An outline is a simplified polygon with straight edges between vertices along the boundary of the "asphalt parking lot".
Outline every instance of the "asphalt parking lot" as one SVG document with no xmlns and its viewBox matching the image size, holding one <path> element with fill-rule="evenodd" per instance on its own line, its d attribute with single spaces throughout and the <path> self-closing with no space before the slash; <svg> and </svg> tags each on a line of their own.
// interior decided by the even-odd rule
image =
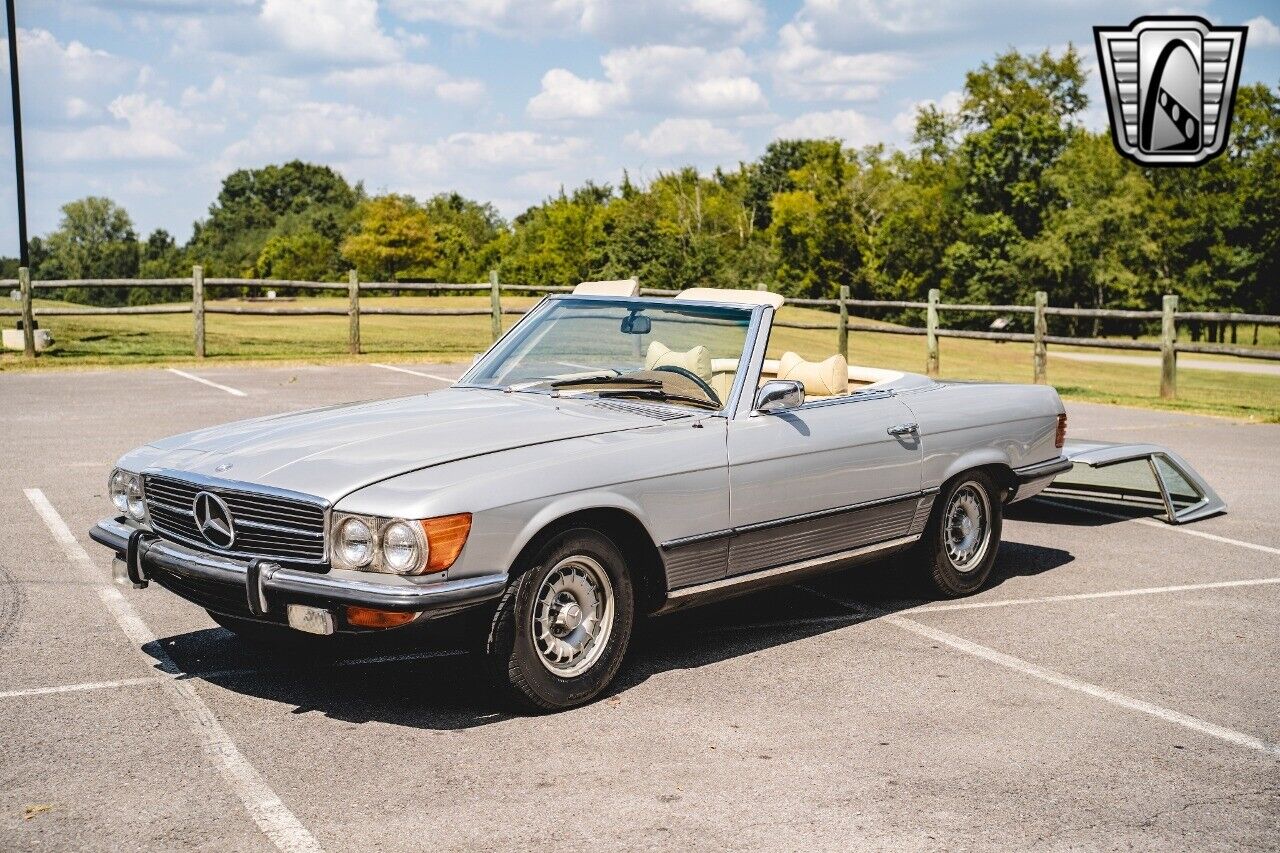
<svg viewBox="0 0 1280 853">
<path fill-rule="evenodd" d="M 515 718 L 495 711 L 472 662 L 447 632 L 426 646 L 408 647 L 388 637 L 305 658 L 254 654 L 199 610 L 160 589 L 121 590 L 111 585 L 108 554 L 88 540 L 87 528 L 107 511 L 105 476 L 118 454 L 147 440 L 217 422 L 341 401 L 429 391 L 460 372 L 458 365 L 220 367 L 1 375 L 4 457 L 0 480 L 0 849 L 99 849 L 322 850 L 415 849 L 1263 849 L 1280 847 L 1280 529 L 1274 518 L 1280 471 L 1280 426 L 1081 404 L 1069 405 L 1072 436 L 1165 443 L 1188 458 L 1228 502 L 1230 514 L 1180 528 L 1036 503 L 1016 508 L 1007 519 L 993 587 L 960 603 L 921 603 L 894 564 L 880 564 L 643 624 L 614 689 L 594 705 L 557 715 Z"/>
</svg>

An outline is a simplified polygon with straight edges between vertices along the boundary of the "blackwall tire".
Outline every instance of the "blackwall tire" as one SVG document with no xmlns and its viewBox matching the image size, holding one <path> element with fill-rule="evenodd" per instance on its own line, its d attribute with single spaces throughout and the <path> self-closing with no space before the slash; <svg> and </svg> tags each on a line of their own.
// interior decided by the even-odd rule
<svg viewBox="0 0 1280 853">
<path fill-rule="evenodd" d="M 916 558 L 923 564 L 924 578 L 933 593 L 944 598 L 956 598 L 977 593 L 988 581 L 997 554 L 1002 530 L 1001 493 L 989 476 L 981 471 L 971 471 L 957 476 L 944 485 L 934 506 L 926 531 L 915 548 Z"/>
<path fill-rule="evenodd" d="M 483 649 L 485 663 L 499 692 L 521 711 L 559 711 L 586 703 L 598 697 L 612 682 L 625 655 L 634 622 L 634 590 L 623 556 L 611 539 L 594 530 L 579 527 L 553 536 L 525 566 L 518 566 L 493 615 Z"/>
</svg>

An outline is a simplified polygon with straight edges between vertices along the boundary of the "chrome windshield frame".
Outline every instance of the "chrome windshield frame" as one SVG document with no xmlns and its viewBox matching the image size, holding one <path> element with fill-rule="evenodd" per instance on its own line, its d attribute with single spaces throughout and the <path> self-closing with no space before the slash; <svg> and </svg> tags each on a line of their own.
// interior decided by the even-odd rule
<svg viewBox="0 0 1280 853">
<path fill-rule="evenodd" d="M 685 299 L 675 302 L 671 297 L 588 295 L 570 294 L 550 294 L 541 300 L 487 349 L 476 357 L 473 363 L 451 387 L 518 391 L 532 393 L 551 394 L 551 389 L 522 388 L 516 389 L 498 384 L 474 381 L 473 377 L 479 367 L 505 343 L 511 343 L 515 331 L 561 302 L 571 301 L 607 304 L 616 303 L 643 303 L 649 306 L 670 310 L 673 304 L 680 307 L 709 308 L 741 312 L 747 319 L 742 350 L 738 358 L 739 365 L 758 360 L 753 356 L 762 354 L 763 350 L 757 345 L 762 331 L 767 335 L 767 324 L 763 323 L 765 311 L 773 312 L 768 306 Z M 717 411 L 707 410 L 706 414 L 721 417 L 733 417 L 739 406 L 746 380 L 745 371 L 738 369 L 729 397 Z M 655 400 L 653 402 L 688 412 L 689 406 Z"/>
</svg>

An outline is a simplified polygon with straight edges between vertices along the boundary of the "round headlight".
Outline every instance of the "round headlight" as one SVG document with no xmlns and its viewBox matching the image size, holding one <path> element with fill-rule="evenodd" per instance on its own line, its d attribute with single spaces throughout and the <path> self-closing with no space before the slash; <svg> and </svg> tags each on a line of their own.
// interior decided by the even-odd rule
<svg viewBox="0 0 1280 853">
<path fill-rule="evenodd" d="M 116 469 L 111 476 L 109 482 L 109 492 L 112 503 L 119 512 L 123 513 L 128 511 L 128 504 L 127 489 L 129 478 L 125 472 Z"/>
<path fill-rule="evenodd" d="M 344 520 L 339 527 L 337 539 L 338 556 L 347 564 L 354 567 L 366 566 L 371 560 L 374 552 L 372 529 L 360 518 L 351 517 Z"/>
<path fill-rule="evenodd" d="M 144 504 L 140 477 L 129 477 L 126 486 L 126 495 L 127 509 L 129 516 L 138 521 L 144 521 L 146 517 L 146 509 Z"/>
<path fill-rule="evenodd" d="M 382 554 L 384 564 L 390 571 L 401 574 L 416 570 L 424 562 L 418 536 L 411 525 L 404 521 L 394 521 L 382 531 Z"/>
</svg>

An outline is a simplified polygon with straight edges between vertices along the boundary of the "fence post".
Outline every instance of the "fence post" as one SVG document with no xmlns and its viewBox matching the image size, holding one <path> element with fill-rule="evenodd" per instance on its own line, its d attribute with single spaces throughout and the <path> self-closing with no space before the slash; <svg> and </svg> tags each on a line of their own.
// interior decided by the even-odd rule
<svg viewBox="0 0 1280 853">
<path fill-rule="evenodd" d="M 939 373 L 939 350 L 937 333 L 938 323 L 938 306 L 940 299 L 940 290 L 935 288 L 928 291 L 928 302 L 926 319 L 927 331 L 927 357 L 926 374 L 931 377 L 937 377 Z"/>
<path fill-rule="evenodd" d="M 847 301 L 849 297 L 849 286 L 841 285 L 839 291 L 839 319 L 838 342 L 838 352 L 848 359 L 848 310 Z"/>
<path fill-rule="evenodd" d="M 1046 291 L 1036 291 L 1034 297 L 1035 312 L 1033 338 L 1034 382 L 1038 384 L 1045 384 L 1047 380 L 1047 348 L 1045 340 L 1047 333 L 1047 319 L 1046 310 L 1048 303 L 1048 296 Z"/>
<path fill-rule="evenodd" d="M 204 282 L 202 265 L 194 265 L 192 273 L 192 312 L 193 316 L 194 354 L 196 358 L 204 358 L 206 354 L 205 327 Z"/>
<path fill-rule="evenodd" d="M 1165 399 L 1174 399 L 1176 395 L 1176 326 L 1175 315 L 1179 298 L 1175 295 L 1165 295 L 1163 299 L 1162 312 L 1161 356 L 1161 373 L 1160 396 Z"/>
<path fill-rule="evenodd" d="M 30 358 L 36 358 L 33 308 L 32 304 L 33 292 L 29 267 L 20 267 L 18 273 L 21 296 L 21 310 L 22 316 L 24 356 Z"/>
<path fill-rule="evenodd" d="M 360 354 L 361 350 L 360 322 L 359 281 L 357 269 L 350 269 L 348 278 L 349 306 L 348 312 L 349 318 L 349 354 Z"/>
<path fill-rule="evenodd" d="M 500 299 L 499 274 L 497 269 L 491 269 L 489 275 L 491 306 L 491 335 L 494 342 L 502 335 L 502 313 Z"/>
</svg>

